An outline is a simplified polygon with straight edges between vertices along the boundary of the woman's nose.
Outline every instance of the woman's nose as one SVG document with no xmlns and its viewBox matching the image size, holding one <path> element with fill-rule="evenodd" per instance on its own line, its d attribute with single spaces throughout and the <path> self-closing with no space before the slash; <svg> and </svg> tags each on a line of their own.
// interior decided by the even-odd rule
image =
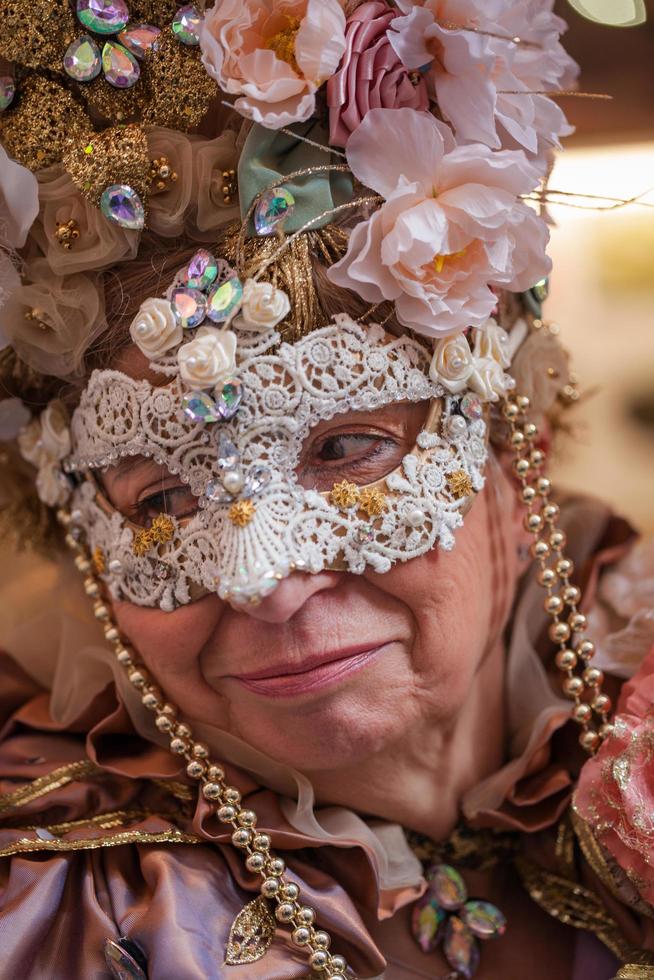
<svg viewBox="0 0 654 980">
<path fill-rule="evenodd" d="M 271 623 L 284 623 L 291 619 L 310 597 L 324 590 L 335 587 L 339 581 L 340 573 L 327 571 L 314 574 L 295 572 L 280 582 L 272 593 L 256 603 L 245 604 L 229 603 L 234 610 L 261 621 Z"/>
</svg>

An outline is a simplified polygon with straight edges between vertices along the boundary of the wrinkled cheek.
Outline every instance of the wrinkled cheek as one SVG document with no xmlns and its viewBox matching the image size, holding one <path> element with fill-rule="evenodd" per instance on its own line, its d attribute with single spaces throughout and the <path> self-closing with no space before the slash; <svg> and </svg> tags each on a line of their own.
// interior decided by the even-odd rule
<svg viewBox="0 0 654 980">
<path fill-rule="evenodd" d="M 223 605 L 216 596 L 211 595 L 181 607 L 170 614 L 161 610 L 143 607 L 127 602 L 114 602 L 114 611 L 119 628 L 134 647 L 148 668 L 163 686 L 167 679 L 200 677 L 199 664 L 200 652 L 213 634 L 219 621 Z"/>
</svg>

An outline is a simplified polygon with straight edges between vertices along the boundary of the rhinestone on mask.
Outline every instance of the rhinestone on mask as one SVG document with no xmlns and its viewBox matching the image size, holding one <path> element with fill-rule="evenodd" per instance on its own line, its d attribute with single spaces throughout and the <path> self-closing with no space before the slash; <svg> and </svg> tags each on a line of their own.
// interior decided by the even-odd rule
<svg viewBox="0 0 654 980">
<path fill-rule="evenodd" d="M 132 87 L 138 80 L 140 76 L 140 69 L 138 61 L 128 49 L 113 41 L 107 41 L 103 47 L 102 56 L 102 68 L 106 81 L 116 88 L 125 89 Z"/>
<path fill-rule="evenodd" d="M 254 224 L 257 235 L 264 236 L 274 234 L 279 224 L 291 215 L 295 208 L 295 199 L 292 193 L 284 187 L 276 187 L 262 195 L 256 205 L 254 213 Z"/>
<path fill-rule="evenodd" d="M 188 392 L 182 398 L 182 409 L 185 415 L 194 422 L 201 423 L 217 422 L 219 417 L 214 400 L 209 395 L 204 392 Z"/>
<path fill-rule="evenodd" d="M 100 51 L 92 37 L 88 35 L 83 35 L 71 43 L 65 53 L 63 62 L 65 71 L 68 76 L 79 82 L 91 81 L 99 75 L 102 65 Z"/>
<path fill-rule="evenodd" d="M 483 417 L 483 404 L 478 395 L 468 392 L 462 397 L 460 405 L 461 411 L 464 416 L 471 420 L 477 420 Z"/>
<path fill-rule="evenodd" d="M 205 249 L 200 249 L 191 259 L 187 268 L 186 275 L 186 285 L 190 288 L 203 290 L 207 290 L 216 279 L 218 272 L 218 265 L 214 255 Z"/>
<path fill-rule="evenodd" d="M 117 39 L 132 55 L 141 60 L 151 51 L 156 50 L 161 31 L 158 27 L 144 23 L 128 27 L 119 34 Z"/>
<path fill-rule="evenodd" d="M 9 107 L 15 95 L 15 82 L 12 76 L 0 76 L 0 111 L 2 111 Z"/>
<path fill-rule="evenodd" d="M 216 389 L 216 409 L 219 416 L 223 421 L 228 421 L 235 416 L 240 406 L 243 395 L 243 387 L 241 382 L 235 378 L 231 378 L 222 383 L 220 387 Z"/>
<path fill-rule="evenodd" d="M 195 46 L 199 44 L 200 38 L 200 29 L 202 21 L 202 17 L 197 8 L 193 5 L 185 5 L 178 9 L 172 21 L 172 31 L 178 41 L 188 46 Z"/>
<path fill-rule="evenodd" d="M 129 10 L 124 0 L 77 0 L 77 16 L 80 22 L 88 29 L 96 33 L 105 35 L 118 33 L 126 27 L 129 19 Z"/>
<path fill-rule="evenodd" d="M 215 323 L 225 322 L 240 305 L 243 294 L 243 287 L 238 277 L 233 276 L 226 281 L 215 286 L 208 295 L 207 302 L 207 317 Z"/>
<path fill-rule="evenodd" d="M 145 215 L 144 208 L 139 196 L 135 190 L 126 184 L 115 184 L 107 187 L 101 195 L 100 206 L 102 213 L 110 220 L 126 229 L 138 230 L 144 228 Z"/>
<path fill-rule="evenodd" d="M 190 329 L 197 327 L 205 319 L 206 311 L 206 296 L 199 290 L 186 287 L 180 287 L 172 291 L 171 304 L 175 317 L 183 328 Z"/>
</svg>

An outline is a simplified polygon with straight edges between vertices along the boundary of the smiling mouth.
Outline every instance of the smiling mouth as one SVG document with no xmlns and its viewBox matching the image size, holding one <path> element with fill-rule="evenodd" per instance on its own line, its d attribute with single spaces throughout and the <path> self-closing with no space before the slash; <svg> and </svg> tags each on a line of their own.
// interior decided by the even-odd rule
<svg viewBox="0 0 654 980">
<path fill-rule="evenodd" d="M 338 682 L 369 664 L 389 643 L 383 643 L 375 646 L 359 646 L 306 659 L 300 663 L 288 663 L 241 675 L 230 675 L 231 679 L 236 681 L 251 692 L 273 697 L 283 697 L 296 696 L 321 690 Z"/>
</svg>

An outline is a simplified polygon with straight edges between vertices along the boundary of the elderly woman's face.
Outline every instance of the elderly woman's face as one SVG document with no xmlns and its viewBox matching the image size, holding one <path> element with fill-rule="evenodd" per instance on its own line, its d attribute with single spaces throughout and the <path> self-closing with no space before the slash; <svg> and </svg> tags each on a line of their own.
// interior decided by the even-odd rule
<svg viewBox="0 0 654 980">
<path fill-rule="evenodd" d="M 425 723 L 447 727 L 461 710 L 484 657 L 504 626 L 517 576 L 517 527 L 514 491 L 498 463 L 489 469 L 486 489 L 478 497 L 457 533 L 454 551 L 446 553 L 437 548 L 381 574 L 330 571 L 317 574 L 294 573 L 258 605 L 234 607 L 211 594 L 169 613 L 124 602 L 114 604 L 118 621 L 167 695 L 188 719 L 206 721 L 237 736 L 281 762 L 306 770 L 323 770 L 356 763 L 391 746 Z M 301 483 L 323 489 L 344 478 L 364 485 L 393 469 L 413 445 L 427 406 L 406 404 L 337 418 L 320 425 L 307 441 L 298 472 Z M 104 473 L 104 486 L 115 507 L 143 523 L 165 509 L 182 517 L 195 506 L 187 489 L 175 478 L 146 461 Z"/>
</svg>

